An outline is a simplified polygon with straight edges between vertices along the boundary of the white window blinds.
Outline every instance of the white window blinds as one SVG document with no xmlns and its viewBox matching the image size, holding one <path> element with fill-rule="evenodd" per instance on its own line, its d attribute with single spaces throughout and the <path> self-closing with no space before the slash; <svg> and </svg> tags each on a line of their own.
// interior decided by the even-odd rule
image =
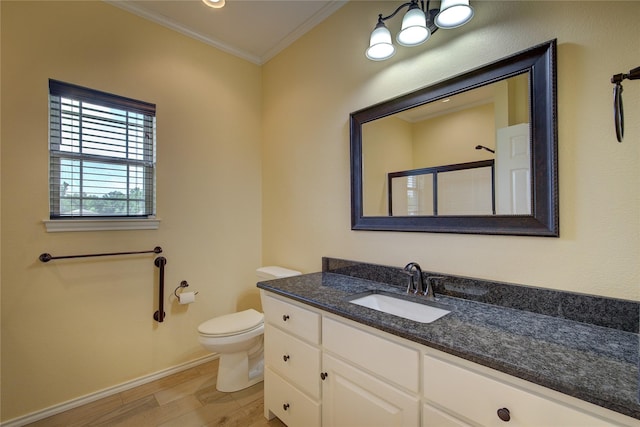
<svg viewBox="0 0 640 427">
<path fill-rule="evenodd" d="M 49 79 L 49 98 L 50 124 L 49 139 L 50 161 L 49 181 L 50 193 L 50 219 L 74 218 L 149 217 L 155 216 L 155 105 Z"/>
</svg>

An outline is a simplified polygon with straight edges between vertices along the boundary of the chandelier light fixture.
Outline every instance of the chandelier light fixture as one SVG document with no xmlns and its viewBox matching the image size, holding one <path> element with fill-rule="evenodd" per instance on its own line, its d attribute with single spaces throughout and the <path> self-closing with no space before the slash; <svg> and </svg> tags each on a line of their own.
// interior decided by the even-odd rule
<svg viewBox="0 0 640 427">
<path fill-rule="evenodd" d="M 401 5 L 391 14 L 385 17 L 379 13 L 378 21 L 370 37 L 370 44 L 366 52 L 366 57 L 371 60 L 378 61 L 386 60 L 395 54 L 395 47 L 392 42 L 391 34 L 384 22 L 392 18 L 404 8 L 408 8 L 402 20 L 401 29 L 396 38 L 399 45 L 408 47 L 417 46 L 428 40 L 431 35 L 436 32 L 438 28 L 448 29 L 460 27 L 470 21 L 474 14 L 473 8 L 469 5 L 469 0 L 441 0 L 439 9 L 429 9 L 430 0 L 412 0 Z"/>
</svg>

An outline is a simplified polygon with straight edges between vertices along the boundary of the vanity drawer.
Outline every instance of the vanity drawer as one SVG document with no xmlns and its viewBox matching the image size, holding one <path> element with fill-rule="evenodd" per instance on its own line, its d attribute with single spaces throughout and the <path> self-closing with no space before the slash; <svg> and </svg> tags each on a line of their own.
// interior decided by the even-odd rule
<svg viewBox="0 0 640 427">
<path fill-rule="evenodd" d="M 508 426 L 515 426 L 612 426 L 612 423 L 526 390 L 425 354 L 423 368 L 424 396 L 429 400 L 459 416 L 484 426 L 502 426 L 506 423 L 498 417 L 498 410 L 504 408 L 508 409 L 510 418 Z M 425 425 L 430 425 L 425 419 Z"/>
<path fill-rule="evenodd" d="M 321 354 L 319 349 L 292 336 L 275 327 L 270 324 L 265 324 L 265 364 L 295 384 L 299 388 L 313 397 L 317 399 L 320 397 L 320 366 Z"/>
<path fill-rule="evenodd" d="M 265 369 L 264 398 L 264 402 L 265 408 L 274 414 L 289 427 L 320 427 L 321 413 L 321 408 L 320 403 L 311 399 L 298 390 L 269 368 Z"/>
<path fill-rule="evenodd" d="M 262 299 L 262 303 L 266 322 L 276 326 L 287 332 L 295 335 L 314 344 L 319 344 L 320 340 L 320 315 L 316 313 L 298 306 L 264 294 Z"/>
<path fill-rule="evenodd" d="M 330 318 L 324 317 L 322 325 L 323 331 L 323 345 L 325 349 L 375 374 L 416 393 L 419 391 L 419 368 L 420 359 L 418 350 L 404 346 L 400 344 L 355 328 Z"/>
</svg>

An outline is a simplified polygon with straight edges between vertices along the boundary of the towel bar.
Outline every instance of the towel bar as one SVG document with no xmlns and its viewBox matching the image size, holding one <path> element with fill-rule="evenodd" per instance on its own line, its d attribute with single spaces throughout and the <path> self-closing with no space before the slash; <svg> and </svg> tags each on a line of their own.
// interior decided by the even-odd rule
<svg viewBox="0 0 640 427">
<path fill-rule="evenodd" d="M 46 263 L 52 260 L 59 259 L 77 258 L 90 257 L 98 257 L 107 256 L 124 255 L 141 254 L 152 253 L 156 253 L 154 254 L 162 253 L 162 248 L 158 246 L 152 250 L 144 251 L 125 252 L 109 253 L 87 254 L 80 255 L 76 255 L 60 256 L 55 257 L 48 253 L 43 253 L 39 256 L 39 260 Z"/>
</svg>

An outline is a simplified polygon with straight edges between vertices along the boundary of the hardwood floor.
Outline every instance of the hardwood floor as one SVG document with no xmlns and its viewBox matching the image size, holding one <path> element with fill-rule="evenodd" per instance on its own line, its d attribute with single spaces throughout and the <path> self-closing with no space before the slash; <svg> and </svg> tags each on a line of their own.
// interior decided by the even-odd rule
<svg viewBox="0 0 640 427">
<path fill-rule="evenodd" d="M 263 417 L 263 382 L 247 389 L 231 393 L 221 393 L 215 389 L 218 361 L 215 360 L 170 376 L 65 412 L 53 416 L 27 425 L 40 427 L 105 426 L 123 426 L 140 427 L 144 426 L 165 427 L 219 426 L 232 427 L 285 427 L 283 423 L 276 418 L 270 421 Z"/>
</svg>

